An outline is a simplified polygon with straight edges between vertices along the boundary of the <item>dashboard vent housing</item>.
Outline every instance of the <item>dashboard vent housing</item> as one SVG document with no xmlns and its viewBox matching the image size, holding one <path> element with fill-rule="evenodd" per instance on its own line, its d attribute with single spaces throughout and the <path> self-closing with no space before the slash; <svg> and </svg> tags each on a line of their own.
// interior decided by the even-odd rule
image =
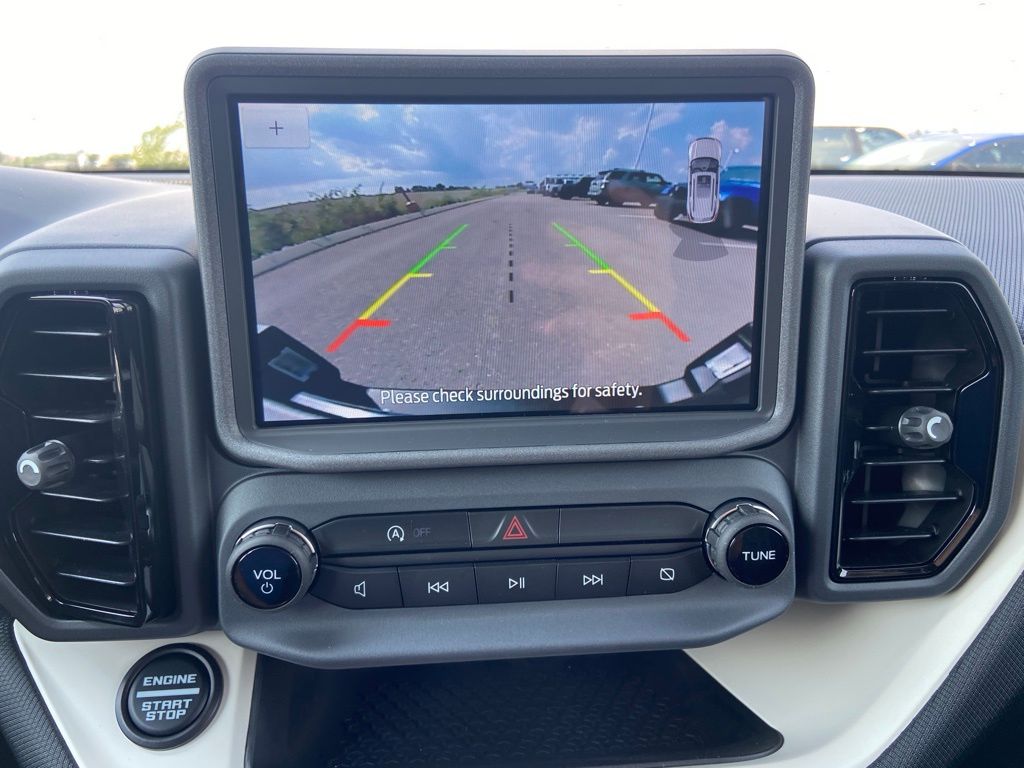
<svg viewBox="0 0 1024 768">
<path fill-rule="evenodd" d="M 840 434 L 832 577 L 838 581 L 871 581 L 925 578 L 939 571 L 959 550 L 983 515 L 988 501 L 996 446 L 1003 365 L 991 330 L 973 294 L 962 284 L 945 280 L 901 279 L 857 283 L 852 292 Z M 936 447 L 911 447 L 900 439 L 898 425 L 901 415 L 914 405 L 937 409 L 953 418 L 953 439 Z"/>
<path fill-rule="evenodd" d="M 9 575 L 53 617 L 101 620 L 135 627 L 166 611 L 169 562 L 159 546 L 161 521 L 153 428 L 148 419 L 148 398 L 141 302 L 130 297 L 87 294 L 31 295 L 14 300 L 5 310 L 5 332 L 0 364 L 0 391 L 4 400 L 0 421 L 7 434 L 17 436 L 2 454 L 2 542 L 16 573 Z M 46 490 L 29 491 L 17 480 L 16 459 L 23 450 L 55 438 L 67 444 L 75 458 L 75 474 L 63 484 Z"/>
</svg>

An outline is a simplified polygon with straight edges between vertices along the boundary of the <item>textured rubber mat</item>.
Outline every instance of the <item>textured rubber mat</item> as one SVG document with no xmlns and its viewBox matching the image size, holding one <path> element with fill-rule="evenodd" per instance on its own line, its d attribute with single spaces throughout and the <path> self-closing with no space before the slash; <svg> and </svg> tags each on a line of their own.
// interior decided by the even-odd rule
<svg viewBox="0 0 1024 768">
<path fill-rule="evenodd" d="M 782 744 L 782 737 L 737 701 L 684 654 L 671 652 L 452 664 L 339 672 L 316 672 L 268 660 L 262 662 L 257 711 L 249 742 L 252 767 L 311 766 L 326 768 L 407 768 L 434 766 L 478 766 L 482 768 L 595 768 L 599 766 L 675 765 L 748 759 L 772 752 Z"/>
</svg>

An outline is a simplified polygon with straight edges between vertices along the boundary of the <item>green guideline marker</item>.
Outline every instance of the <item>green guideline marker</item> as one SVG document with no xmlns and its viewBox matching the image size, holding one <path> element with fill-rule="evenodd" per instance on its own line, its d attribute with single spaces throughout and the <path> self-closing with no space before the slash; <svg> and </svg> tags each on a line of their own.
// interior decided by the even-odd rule
<svg viewBox="0 0 1024 768">
<path fill-rule="evenodd" d="M 462 224 L 453 231 L 443 240 L 430 251 L 418 262 L 410 269 L 409 274 L 413 274 L 417 272 L 421 269 L 442 250 L 446 248 L 450 243 L 469 226 L 466 224 Z"/>
<path fill-rule="evenodd" d="M 553 226 L 575 246 L 581 250 L 593 261 L 601 268 L 610 270 L 611 268 L 608 264 L 557 222 L 553 222 Z"/>
</svg>

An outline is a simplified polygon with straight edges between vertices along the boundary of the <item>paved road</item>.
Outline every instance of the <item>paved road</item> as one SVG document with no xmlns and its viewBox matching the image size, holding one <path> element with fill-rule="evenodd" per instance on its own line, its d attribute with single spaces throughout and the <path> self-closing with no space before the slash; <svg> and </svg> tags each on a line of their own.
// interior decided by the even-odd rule
<svg viewBox="0 0 1024 768">
<path fill-rule="evenodd" d="M 682 377 L 688 363 L 752 319 L 756 270 L 755 239 L 727 239 L 654 219 L 651 209 L 602 207 L 585 200 L 565 201 L 520 193 L 441 213 L 334 246 L 256 277 L 257 322 L 278 326 L 337 365 L 344 379 L 370 387 L 413 389 L 603 385 L 611 382 L 650 385 Z"/>
</svg>

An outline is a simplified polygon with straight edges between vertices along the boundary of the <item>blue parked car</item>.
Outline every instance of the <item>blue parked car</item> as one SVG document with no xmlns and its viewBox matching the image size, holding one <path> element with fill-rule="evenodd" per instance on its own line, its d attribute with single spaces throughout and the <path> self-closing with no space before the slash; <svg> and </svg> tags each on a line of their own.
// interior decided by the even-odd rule
<svg viewBox="0 0 1024 768">
<path fill-rule="evenodd" d="M 852 160 L 842 167 L 844 171 L 943 171 L 963 173 L 1006 172 L 1019 173 L 1024 164 L 1024 134 L 965 134 L 944 133 L 925 135 L 889 144 Z"/>
<path fill-rule="evenodd" d="M 747 225 L 757 226 L 760 198 L 761 166 L 734 166 L 721 171 L 719 194 L 720 203 L 718 216 L 714 224 L 708 226 L 720 232 L 734 232 Z M 657 218 L 667 221 L 672 221 L 686 213 L 687 183 L 677 183 L 665 189 L 656 201 L 654 213 Z"/>
</svg>

